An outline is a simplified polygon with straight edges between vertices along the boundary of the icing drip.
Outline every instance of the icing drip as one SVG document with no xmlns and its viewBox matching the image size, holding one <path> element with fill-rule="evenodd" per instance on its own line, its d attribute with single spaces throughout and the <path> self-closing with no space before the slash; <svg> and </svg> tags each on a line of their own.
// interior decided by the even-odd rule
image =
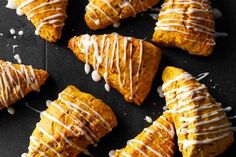
<svg viewBox="0 0 236 157">
<path fill-rule="evenodd" d="M 47 100 L 46 102 L 46 106 L 49 107 L 51 105 L 52 101 L 51 100 Z"/>
<path fill-rule="evenodd" d="M 16 32 L 14 28 L 11 28 L 9 31 L 11 35 L 14 35 Z"/>
<path fill-rule="evenodd" d="M 103 119 L 101 115 L 90 107 L 90 106 L 83 102 L 79 100 L 79 104 L 75 104 L 71 102 L 64 99 L 62 95 L 66 94 L 64 95 L 70 96 L 66 93 L 61 93 L 63 94 L 59 94 L 59 98 L 58 99 L 65 104 L 68 109 L 76 113 L 81 118 L 78 118 L 72 114 L 69 114 L 65 108 L 60 105 L 56 103 L 56 101 L 50 103 L 50 106 L 52 106 L 56 109 L 61 113 L 65 114 L 69 119 L 73 121 L 76 125 L 67 125 L 53 115 L 50 114 L 45 111 L 41 113 L 41 118 L 46 118 L 51 121 L 60 125 L 64 128 L 69 132 L 70 132 L 76 136 L 78 132 L 85 136 L 86 139 L 92 144 L 93 144 L 99 140 L 97 136 L 98 135 L 95 135 L 91 129 L 84 124 L 84 121 L 90 125 L 93 125 L 95 128 L 93 121 L 95 120 L 105 128 L 110 131 L 112 129 L 109 123 L 104 119 Z M 50 144 L 43 141 L 32 135 L 29 140 L 34 144 L 28 148 L 29 152 L 37 152 L 43 156 L 47 156 L 45 153 L 35 148 L 40 145 L 44 145 L 46 147 L 57 156 L 62 156 L 60 152 L 55 149 Z M 80 151 L 82 151 L 86 153 L 87 151 L 79 146 L 70 139 L 63 133 L 59 130 L 54 130 L 62 137 L 64 141 L 70 145 L 72 147 Z M 41 127 L 39 122 L 36 126 L 42 134 L 48 138 L 52 141 L 59 147 L 63 148 L 63 147 L 57 140 L 53 135 L 48 132 L 42 127 Z M 83 106 L 87 108 L 91 113 L 87 111 L 86 111 L 80 106 Z M 87 116 L 85 117 L 92 117 L 90 118 L 84 118 L 85 113 Z M 66 153 L 66 157 L 70 154 Z"/>
<path fill-rule="evenodd" d="M 14 108 L 10 107 L 7 109 L 7 110 L 9 114 L 14 115 L 15 111 Z"/>
<path fill-rule="evenodd" d="M 0 99 L 0 106 L 9 107 L 10 104 L 16 100 L 23 98 L 25 94 L 21 86 L 21 80 L 27 81 L 26 82 L 26 87 L 27 89 L 31 88 L 36 91 L 39 89 L 39 85 L 33 69 L 30 65 L 29 68 L 25 68 L 27 67 L 23 65 L 19 65 L 19 68 L 15 68 L 10 62 L 4 62 L 0 64 L 0 72 L 1 70 L 0 79 L 0 94 L 1 92 Z"/>
<path fill-rule="evenodd" d="M 214 102 L 215 103 L 195 104 L 191 104 L 199 101 L 206 99 L 211 96 L 206 92 L 206 86 L 196 83 L 190 83 L 181 87 L 176 87 L 173 89 L 166 90 L 174 83 L 178 81 L 178 82 L 182 84 L 189 80 L 195 79 L 191 75 L 185 72 L 168 81 L 163 84 L 163 88 L 164 94 L 168 103 L 167 103 L 169 107 L 174 104 L 170 111 L 174 114 L 182 114 L 182 117 L 178 119 L 181 124 L 176 131 L 178 135 L 185 134 L 183 135 L 192 134 L 197 135 L 197 136 L 214 134 L 217 135 L 213 138 L 200 140 L 190 139 L 186 139 L 178 143 L 183 144 L 183 149 L 187 149 L 193 145 L 204 144 L 208 144 L 213 142 L 224 138 L 230 135 L 230 130 L 231 124 L 229 123 L 223 124 L 217 124 L 219 121 L 227 119 L 224 111 L 229 111 L 233 108 L 229 107 L 223 109 L 220 103 Z M 207 73 L 204 73 L 197 79 L 200 80 L 206 76 L 207 76 Z M 204 114 L 199 115 L 198 112 L 202 111 L 206 111 L 208 110 L 212 110 Z M 193 125 L 194 123 L 194 128 L 190 129 L 187 127 Z M 196 96 L 197 93 L 200 96 Z M 195 116 L 189 116 L 190 114 Z"/>
<path fill-rule="evenodd" d="M 163 98 L 164 97 L 162 89 L 162 86 L 158 86 L 157 91 L 159 95 L 159 97 Z"/>
<path fill-rule="evenodd" d="M 88 16 L 90 20 L 94 22 L 94 24 L 99 25 L 101 20 L 100 18 L 99 20 L 99 14 L 101 14 L 105 16 L 110 22 L 112 22 L 114 27 L 119 27 L 120 23 L 114 19 L 113 18 L 113 17 L 109 15 L 96 5 L 92 2 L 90 1 L 88 5 L 86 7 L 86 11 L 90 11 L 93 16 L 89 15 Z M 121 19 L 123 18 L 117 10 L 116 7 L 119 7 L 121 9 L 127 8 L 131 10 L 133 13 L 133 17 L 135 17 L 138 12 L 136 10 L 134 6 L 136 4 L 132 4 L 132 0 L 122 0 L 121 4 L 115 7 L 113 6 L 112 5 L 109 0 L 102 0 L 102 1 L 104 4 L 105 5 L 111 9 L 111 11 L 115 13 Z M 152 6 L 146 6 L 142 0 L 139 0 L 139 4 L 142 8 L 142 11 L 144 11 L 151 7 Z"/>
<path fill-rule="evenodd" d="M 145 116 L 144 121 L 145 119 L 148 123 L 152 123 L 153 121 L 151 117 L 147 116 Z"/>
<path fill-rule="evenodd" d="M 87 35 L 83 35 L 80 40 L 76 43 L 74 42 L 85 56 L 85 66 L 84 68 L 87 75 L 90 71 L 89 61 L 89 54 L 93 52 L 93 62 L 92 66 L 93 66 L 92 78 L 95 82 L 100 81 L 102 75 L 106 83 L 105 82 L 105 86 L 106 91 L 110 91 L 109 78 L 111 72 L 114 67 L 118 74 L 117 76 L 120 87 L 124 88 L 128 78 L 130 83 L 129 85 L 130 95 L 130 99 L 132 99 L 134 93 L 138 89 L 137 85 L 135 91 L 133 91 L 133 81 L 138 82 L 141 69 L 142 62 L 143 48 L 143 42 L 144 41 L 140 40 L 138 50 L 139 48 L 139 60 L 138 65 L 134 64 L 132 59 L 133 53 L 133 49 L 132 38 L 128 37 L 124 37 L 122 41 L 119 37 L 118 33 L 114 33 L 113 36 L 114 40 L 109 39 L 108 35 L 103 35 L 102 39 L 100 43 L 99 42 L 96 35 L 91 36 Z M 105 70 L 103 74 L 99 75 L 99 67 L 103 65 Z M 136 74 L 133 74 L 133 68 L 137 66 L 137 70 Z M 128 69 L 121 70 L 121 66 L 122 62 L 124 67 L 127 67 Z M 123 47 L 120 46 L 120 41 L 124 42 L 123 43 Z M 123 55 L 119 54 L 122 52 Z"/>
<path fill-rule="evenodd" d="M 8 0 L 8 2 L 6 6 L 6 8 L 12 9 L 16 9 L 16 7 L 15 0 Z"/>
<path fill-rule="evenodd" d="M 38 35 L 40 34 L 40 30 L 46 25 L 53 25 L 53 27 L 60 27 L 64 25 L 64 21 L 60 19 L 65 16 L 65 13 L 63 9 L 58 7 L 51 8 L 44 10 L 41 9 L 44 8 L 50 5 L 56 4 L 58 3 L 67 2 L 67 0 L 51 0 L 53 1 L 44 2 L 35 6 L 31 8 L 27 14 L 28 20 L 30 20 L 36 16 L 45 13 L 47 13 L 47 17 L 46 15 L 38 24 L 35 31 L 35 34 Z M 18 6 L 16 11 L 19 16 L 20 14 L 20 16 L 24 14 L 23 10 L 28 7 L 32 5 L 36 0 L 25 0 L 19 7 Z"/>
<path fill-rule="evenodd" d="M 221 18 L 222 17 L 222 13 L 219 9 L 215 8 L 213 9 L 212 10 L 212 11 L 214 15 L 215 18 Z"/>
<path fill-rule="evenodd" d="M 21 36 L 24 34 L 24 31 L 20 30 L 19 32 L 18 30 L 18 35 Z"/>
<path fill-rule="evenodd" d="M 15 54 L 14 56 L 14 60 L 15 58 L 16 60 L 20 65 L 22 62 L 22 61 L 19 54 Z"/>
<path fill-rule="evenodd" d="M 23 153 L 22 155 L 21 153 L 21 157 L 27 157 L 27 153 Z"/>
<path fill-rule="evenodd" d="M 207 40 L 201 43 L 212 45 L 215 45 L 215 41 L 211 38 L 214 37 L 215 29 L 210 27 L 212 26 L 210 25 L 214 25 L 214 21 L 200 16 L 198 16 L 194 13 L 212 13 L 210 6 L 206 3 L 205 2 L 207 1 L 202 1 L 200 2 L 196 0 L 188 0 L 190 1 L 184 0 L 178 0 L 174 2 L 170 1 L 165 2 L 162 6 L 161 13 L 160 11 L 159 17 L 161 16 L 165 16 L 163 19 L 159 18 L 158 22 L 157 21 L 155 30 L 159 30 L 168 31 L 173 32 L 171 31 L 177 32 L 191 36 L 191 34 L 186 31 L 183 31 L 183 29 L 192 29 L 197 32 L 203 33 L 209 36 L 205 39 Z M 198 8 L 190 8 L 190 7 L 186 10 L 185 10 L 180 7 L 176 8 L 171 7 L 174 5 L 178 6 L 185 5 L 194 5 Z M 179 14 L 183 17 L 181 18 L 165 18 L 169 14 Z M 208 25 L 210 26 L 204 26 L 198 23 L 201 21 L 207 22 L 209 23 Z M 188 40 L 194 42 L 201 42 L 192 39 L 184 38 L 182 39 Z M 189 18 L 186 20 L 184 20 L 184 15 L 188 15 Z"/>
</svg>

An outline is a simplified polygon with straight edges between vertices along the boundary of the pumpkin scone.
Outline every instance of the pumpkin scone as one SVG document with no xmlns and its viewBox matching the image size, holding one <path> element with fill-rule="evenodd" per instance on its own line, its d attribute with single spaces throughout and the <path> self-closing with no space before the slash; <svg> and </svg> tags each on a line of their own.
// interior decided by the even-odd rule
<svg viewBox="0 0 236 157">
<path fill-rule="evenodd" d="M 17 8 L 17 15 L 21 15 L 25 14 L 27 16 L 28 20 L 30 20 L 36 28 L 35 33 L 37 35 L 39 35 L 44 39 L 50 42 L 56 42 L 61 36 L 61 32 L 64 25 L 65 18 L 67 17 L 66 10 L 67 5 L 68 1 L 66 0 L 15 0 L 15 1 Z"/>
<path fill-rule="evenodd" d="M 162 6 L 156 25 L 155 30 L 153 37 L 153 41 L 158 43 L 159 45 L 166 46 L 171 46 L 180 48 L 188 51 L 190 54 L 202 56 L 207 56 L 211 54 L 214 48 L 215 42 L 215 29 L 214 16 L 210 4 L 210 0 L 165 0 L 165 2 Z"/>
<path fill-rule="evenodd" d="M 20 64 L 14 64 L 0 60 L 0 110 L 4 108 L 8 108 L 11 105 L 17 101 L 21 99 L 27 94 L 32 91 L 38 91 L 40 90 L 40 86 L 44 84 L 48 77 L 48 73 L 46 71 L 42 70 L 33 69 L 32 66 L 28 66 Z"/>
<path fill-rule="evenodd" d="M 47 110 L 41 113 L 41 118 L 40 122 L 36 124 L 36 128 L 35 129 L 30 137 L 30 143 L 28 149 L 28 153 L 24 153 L 23 156 L 32 157 L 39 157 L 43 156 L 52 157 L 58 156 L 63 157 L 77 157 L 78 154 L 87 152 L 86 147 L 91 144 L 94 144 L 100 140 L 104 136 L 112 130 L 117 124 L 116 117 L 110 107 L 100 100 L 89 94 L 81 92 L 80 90 L 73 86 L 68 86 L 65 90 L 60 93 L 57 100 L 56 100 L 50 104 Z"/>
<path fill-rule="evenodd" d="M 88 74 L 90 71 L 90 64 L 93 68 L 92 77 L 94 81 L 99 81 L 102 75 L 106 83 L 105 88 L 108 92 L 111 86 L 119 91 L 125 97 L 126 101 L 141 105 L 144 100 L 148 94 L 150 90 L 152 83 L 154 77 L 158 68 L 161 58 L 161 53 L 160 49 L 153 45 L 147 42 L 142 40 L 129 37 L 125 37 L 115 33 L 112 34 L 98 35 L 83 35 L 76 37 L 72 38 L 69 42 L 69 47 L 77 57 L 81 61 L 85 62 L 85 72 Z"/>
<path fill-rule="evenodd" d="M 149 127 L 144 129 L 140 134 L 133 139 L 128 141 L 126 147 L 122 149 L 114 151 L 111 151 L 109 154 L 110 157 L 172 157 L 174 156 L 175 148 L 175 132 L 171 114 L 166 111 Z"/>
<path fill-rule="evenodd" d="M 133 16 L 134 17 L 138 13 L 143 12 L 157 4 L 160 0 L 89 0 L 89 4 L 86 7 L 85 20 L 88 26 L 89 27 L 94 30 L 101 29 L 102 29 L 108 26 L 113 25 L 114 27 L 118 27 L 119 25 L 119 21 L 126 18 Z"/>
<path fill-rule="evenodd" d="M 223 152 L 232 144 L 234 140 L 231 125 L 224 111 L 228 109 L 222 108 L 222 105 L 215 100 L 209 93 L 207 88 L 204 84 L 200 84 L 193 76 L 181 69 L 173 67 L 168 67 L 164 70 L 162 78 L 164 82 L 163 87 L 164 95 L 166 99 L 167 105 L 172 115 L 178 137 L 178 141 L 179 149 L 182 153 L 184 157 L 212 157 L 220 155 Z"/>
</svg>

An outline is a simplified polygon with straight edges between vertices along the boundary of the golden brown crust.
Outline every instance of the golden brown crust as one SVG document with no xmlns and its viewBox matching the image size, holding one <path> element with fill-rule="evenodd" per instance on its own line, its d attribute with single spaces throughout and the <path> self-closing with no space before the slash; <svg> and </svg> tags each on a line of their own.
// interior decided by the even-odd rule
<svg viewBox="0 0 236 157">
<path fill-rule="evenodd" d="M 180 48 L 188 51 L 190 54 L 202 56 L 209 56 L 212 52 L 214 48 L 215 42 L 214 31 L 215 27 L 214 22 L 214 17 L 210 7 L 210 2 L 208 1 L 201 2 L 197 0 L 189 2 L 185 2 L 185 4 L 180 3 L 178 0 L 170 1 L 171 0 L 166 0 L 162 7 L 155 31 L 153 35 L 153 41 L 163 46 L 171 46 Z M 177 11 L 177 9 L 183 9 L 183 14 L 181 10 Z M 199 9 L 198 12 L 193 9 Z"/>
<path fill-rule="evenodd" d="M 166 112 L 164 112 L 164 114 L 153 123 L 150 127 L 146 128 L 137 136 L 132 140 L 130 140 L 125 148 L 118 150 L 117 150 L 113 153 L 110 154 L 111 157 L 125 157 L 125 154 L 134 157 L 144 157 L 145 155 L 149 157 L 164 156 L 172 157 L 174 156 L 175 148 L 175 133 L 172 118 L 170 113 Z M 142 142 L 144 144 L 139 144 Z"/>
<path fill-rule="evenodd" d="M 21 8 L 22 11 L 33 24 L 36 28 L 36 34 L 38 33 L 42 38 L 50 42 L 56 42 L 59 38 L 60 40 L 62 28 L 64 25 L 65 18 L 67 17 L 66 12 L 67 2 L 68 4 L 67 0 L 38 0 L 31 3 L 30 3 Z M 25 2 L 27 2 L 27 0 L 15 0 L 16 2 L 17 7 L 19 7 Z M 43 7 L 38 7 L 41 5 Z"/>
<path fill-rule="evenodd" d="M 129 3 L 128 1 L 116 0 L 108 0 L 107 2 L 102 0 L 90 0 L 90 2 L 86 7 L 85 21 L 89 27 L 90 28 L 94 30 L 101 29 L 102 29 L 113 24 L 117 24 L 121 20 L 129 17 L 134 16 L 138 13 L 142 12 L 155 5 L 160 1 L 158 0 L 133 0 Z"/>
<path fill-rule="evenodd" d="M 0 60 L 0 68 L 1 66 L 0 73 L 0 84 L 1 88 L 0 93 L 0 109 L 5 108 L 3 107 L 8 107 L 25 96 L 27 94 L 32 91 L 37 91 L 41 88 L 39 87 L 44 84 L 48 77 L 48 73 L 46 71 L 42 70 L 34 69 L 30 66 L 27 66 L 19 64 L 14 64 Z"/>
<path fill-rule="evenodd" d="M 137 39 L 128 37 L 124 37 L 117 34 L 109 34 L 107 35 L 103 35 L 91 36 L 85 35 L 77 37 L 72 38 L 69 42 L 69 47 L 79 59 L 86 63 L 86 55 L 81 48 L 87 44 L 95 42 L 99 43 L 98 44 L 98 50 L 102 55 L 102 62 L 99 66 L 98 71 L 102 77 L 106 71 L 106 57 L 108 60 L 108 67 L 113 66 L 107 69 L 108 73 L 107 81 L 111 86 L 119 91 L 125 97 L 126 101 L 141 105 L 144 100 L 148 94 L 150 90 L 152 83 L 154 77 L 158 68 L 161 58 L 161 50 L 153 45 L 147 42 Z M 94 56 L 97 51 L 94 50 L 94 46 L 90 46 L 88 50 L 88 63 L 94 67 Z M 102 45 L 105 47 L 109 46 L 108 51 L 104 50 L 101 53 Z M 118 45 L 118 52 L 114 51 L 114 45 Z M 105 37 L 106 41 L 105 44 L 101 44 Z M 81 47 L 79 47 L 79 42 L 83 42 Z M 121 82 L 125 81 L 123 87 L 120 82 L 121 79 Z M 127 41 L 126 48 L 124 52 L 124 46 Z M 119 58 L 119 63 L 116 58 L 118 54 Z M 89 38 L 89 41 L 85 41 L 85 38 Z M 130 74 L 132 74 L 132 81 L 130 78 Z M 130 63 L 132 63 L 132 68 L 130 68 Z M 119 76 L 121 78 L 119 81 Z"/>
<path fill-rule="evenodd" d="M 75 157 L 82 152 L 86 151 L 86 147 L 91 144 L 90 137 L 93 142 L 97 142 L 117 125 L 117 123 L 115 115 L 109 106 L 108 107 L 105 103 L 89 94 L 79 91 L 76 87 L 72 86 L 68 86 L 64 91 L 59 94 L 59 98 L 50 104 L 47 110 L 41 114 L 41 121 L 37 124 L 35 129 L 31 137 L 28 155 L 31 156 L 38 157 L 42 156 L 40 152 L 44 152 L 48 157 L 52 157 L 57 155 L 57 153 L 62 156 L 66 156 Z M 33 140 L 36 139 L 36 142 Z"/>
<path fill-rule="evenodd" d="M 216 102 L 210 94 L 205 86 L 197 82 L 191 75 L 180 69 L 173 67 L 168 67 L 164 70 L 162 78 L 164 82 L 163 86 L 167 104 L 173 114 L 172 115 L 176 130 L 177 130 L 179 149 L 183 154 L 184 157 L 213 157 L 219 155 L 229 147 L 234 141 L 233 134 L 231 129 L 231 125 L 228 120 L 220 103 Z M 173 94 L 170 94 L 171 90 Z"/>
</svg>

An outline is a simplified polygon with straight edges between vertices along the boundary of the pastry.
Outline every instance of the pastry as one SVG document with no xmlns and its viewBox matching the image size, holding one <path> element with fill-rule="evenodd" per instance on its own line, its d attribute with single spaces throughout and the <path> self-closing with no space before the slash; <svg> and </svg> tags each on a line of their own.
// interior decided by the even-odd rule
<svg viewBox="0 0 236 157">
<path fill-rule="evenodd" d="M 37 35 L 39 35 L 44 39 L 50 42 L 56 42 L 61 36 L 62 27 L 64 26 L 64 21 L 67 16 L 66 14 L 67 0 L 15 0 L 16 5 L 17 7 L 17 11 L 18 15 L 23 15 L 24 13 L 27 17 L 29 21 L 30 20 L 36 28 L 35 33 Z"/>
<path fill-rule="evenodd" d="M 112 151 L 109 154 L 110 157 L 172 157 L 174 156 L 175 148 L 175 132 L 172 119 L 171 114 L 167 112 L 165 112 L 162 116 L 157 119 L 150 127 L 146 128 L 137 136 L 133 139 L 128 141 L 126 147 L 120 150 Z"/>
<path fill-rule="evenodd" d="M 77 155 L 83 152 L 86 152 L 86 147 L 91 144 L 97 142 L 117 125 L 116 118 L 112 110 L 105 103 L 89 94 L 79 91 L 76 87 L 72 86 L 68 86 L 65 90 L 60 93 L 57 100 L 56 100 L 50 104 L 47 110 L 41 113 L 41 118 L 40 122 L 36 124 L 36 128 L 35 129 L 30 137 L 30 143 L 28 149 L 28 153 L 24 154 L 24 156 L 31 157 L 39 157 L 43 156 L 52 157 L 58 156 L 59 157 L 77 157 Z"/>
<path fill-rule="evenodd" d="M 44 84 L 48 76 L 48 72 L 41 70 L 33 69 L 32 66 L 27 66 L 20 64 L 14 64 L 0 60 L 0 109 L 7 108 L 11 105 L 17 101 L 21 99 L 27 94 L 32 91 L 39 91 L 40 87 L 40 86 Z"/>
<path fill-rule="evenodd" d="M 133 16 L 134 17 L 138 13 L 143 12 L 155 5 L 160 1 L 158 0 L 89 0 L 89 4 L 86 7 L 86 9 L 85 20 L 87 24 L 91 29 L 95 30 L 104 28 L 113 24 L 115 28 L 119 26 L 119 21 L 126 18 Z"/>
<path fill-rule="evenodd" d="M 105 80 L 105 88 L 108 92 L 111 86 L 119 91 L 125 98 L 128 102 L 132 102 L 140 106 L 144 100 L 149 92 L 161 58 L 161 54 L 160 49 L 149 43 L 135 38 L 121 36 L 116 33 L 112 34 L 98 35 L 83 35 L 76 37 L 72 38 L 69 42 L 69 47 L 79 59 L 85 62 L 85 71 L 88 75 L 90 68 L 89 63 L 93 68 L 92 77 L 94 81 L 99 81 L 102 75 Z"/>
<path fill-rule="evenodd" d="M 153 41 L 158 43 L 164 46 L 172 46 L 187 50 L 190 54 L 202 56 L 207 56 L 211 54 L 213 50 L 215 43 L 215 35 L 214 37 L 215 29 L 214 16 L 211 8 L 209 0 L 165 0 L 165 2 L 162 6 L 156 25 L 155 30 L 153 37 Z"/>
<path fill-rule="evenodd" d="M 162 76 L 164 83 L 162 87 L 165 95 L 167 105 L 172 115 L 178 138 L 179 149 L 182 153 L 184 157 L 212 157 L 220 155 L 223 152 L 232 144 L 234 140 L 232 131 L 231 124 L 228 119 L 221 104 L 217 102 L 209 93 L 207 87 L 204 85 L 199 83 L 193 76 L 186 72 L 180 69 L 173 67 L 167 67 L 164 71 Z"/>
</svg>

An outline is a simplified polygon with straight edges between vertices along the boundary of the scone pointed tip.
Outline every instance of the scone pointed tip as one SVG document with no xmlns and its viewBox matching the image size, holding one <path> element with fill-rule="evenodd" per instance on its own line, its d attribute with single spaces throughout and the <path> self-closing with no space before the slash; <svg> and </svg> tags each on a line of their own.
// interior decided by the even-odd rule
<svg viewBox="0 0 236 157">
<path fill-rule="evenodd" d="M 172 79 L 178 75 L 184 72 L 185 72 L 185 71 L 179 68 L 177 68 L 173 66 L 167 66 L 164 70 L 162 75 L 162 79 L 164 82 L 168 80 Z"/>
<path fill-rule="evenodd" d="M 46 81 L 48 77 L 49 76 L 47 71 L 42 70 L 34 69 L 35 73 L 36 76 L 40 86 L 44 84 Z"/>
</svg>

